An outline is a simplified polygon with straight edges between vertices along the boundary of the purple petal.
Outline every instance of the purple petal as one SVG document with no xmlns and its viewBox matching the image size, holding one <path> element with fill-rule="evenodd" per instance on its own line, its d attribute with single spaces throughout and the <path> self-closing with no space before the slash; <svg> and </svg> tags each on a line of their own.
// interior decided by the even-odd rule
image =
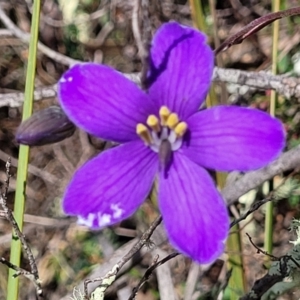
<svg viewBox="0 0 300 300">
<path fill-rule="evenodd" d="M 171 110 L 179 114 L 180 118 L 185 118 L 197 111 L 204 100 L 210 85 L 214 63 L 213 53 L 209 46 L 205 44 L 206 40 L 206 36 L 200 32 L 192 28 L 182 26 L 175 22 L 171 22 L 163 25 L 157 32 L 153 40 L 150 56 L 151 60 L 148 80 L 151 85 L 149 89 L 150 96 L 160 108 L 164 104 Z"/>
<path fill-rule="evenodd" d="M 62 106 L 67 115 L 75 124 L 91 134 L 108 140 L 112 140 L 118 142 L 124 142 L 136 139 L 136 124 L 140 122 L 145 122 L 149 113 L 149 105 L 151 105 L 147 95 L 132 82 L 123 76 L 122 74 L 107 66 L 90 63 L 85 63 L 74 66 L 65 73 L 58 84 L 58 95 Z"/>
<path fill-rule="evenodd" d="M 283 126 L 280 121 L 261 111 L 253 109 L 230 106 L 217 106 L 197 113 L 187 120 L 190 132 L 190 141 L 184 146 L 180 150 L 191 159 L 203 167 L 224 171 L 229 171 L 234 170 L 245 171 L 262 167 L 278 157 L 285 144 L 285 135 Z"/>
<path fill-rule="evenodd" d="M 178 250 L 200 263 L 207 263 L 212 262 L 224 251 L 224 243 L 229 231 L 229 220 L 227 210 L 224 202 L 208 173 L 202 168 L 180 153 L 176 152 L 167 177 L 160 173 L 159 182 L 159 202 L 165 226 L 171 242 Z"/>
<path fill-rule="evenodd" d="M 146 147 L 139 141 L 133 141 L 116 147 L 102 153 L 88 162 L 76 172 L 65 193 L 63 204 L 63 208 L 66 214 L 79 216 L 79 222 L 93 228 L 99 228 L 113 224 L 132 215 L 146 198 L 152 186 L 158 167 L 157 155 Z"/>
</svg>

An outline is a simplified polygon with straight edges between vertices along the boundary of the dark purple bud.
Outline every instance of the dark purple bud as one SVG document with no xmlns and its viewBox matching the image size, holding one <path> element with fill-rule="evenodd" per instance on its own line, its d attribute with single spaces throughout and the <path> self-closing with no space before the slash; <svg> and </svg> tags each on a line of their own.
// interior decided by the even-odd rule
<svg viewBox="0 0 300 300">
<path fill-rule="evenodd" d="M 75 130 L 75 126 L 67 117 L 61 108 L 57 106 L 52 106 L 45 109 L 36 112 L 29 118 L 20 124 L 17 130 L 16 135 L 16 139 L 18 143 L 31 146 L 39 146 L 47 144 L 55 143 L 65 139 L 73 134 Z"/>
</svg>

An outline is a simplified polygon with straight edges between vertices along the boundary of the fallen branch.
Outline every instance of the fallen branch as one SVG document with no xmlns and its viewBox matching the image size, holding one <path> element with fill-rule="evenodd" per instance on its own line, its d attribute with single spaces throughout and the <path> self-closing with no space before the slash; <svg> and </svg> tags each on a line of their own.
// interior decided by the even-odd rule
<svg viewBox="0 0 300 300">
<path fill-rule="evenodd" d="M 280 174 L 286 171 L 293 170 L 300 167 L 300 146 L 298 146 L 284 153 L 277 159 L 266 167 L 253 171 L 247 173 L 237 180 L 233 182 L 226 184 L 221 193 L 225 199 L 228 205 L 230 205 L 237 201 L 239 197 L 240 197 L 249 191 L 259 186 L 266 181 L 272 178 L 276 175 Z"/>
</svg>

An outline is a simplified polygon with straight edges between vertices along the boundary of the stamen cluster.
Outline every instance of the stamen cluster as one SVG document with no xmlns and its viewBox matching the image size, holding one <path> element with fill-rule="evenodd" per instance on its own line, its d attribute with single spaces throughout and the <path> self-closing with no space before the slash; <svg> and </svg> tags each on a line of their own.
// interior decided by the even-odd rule
<svg viewBox="0 0 300 300">
<path fill-rule="evenodd" d="M 188 128 L 187 123 L 183 121 L 180 121 L 178 115 L 175 113 L 170 111 L 166 106 L 162 106 L 159 111 L 159 118 L 154 115 L 149 115 L 147 119 L 146 124 L 138 123 L 136 127 L 136 132 L 144 142 L 146 146 L 149 146 L 154 152 L 159 153 L 161 146 L 164 141 L 168 141 L 170 145 L 171 150 L 174 151 L 178 150 L 181 146 L 183 137 L 186 132 Z"/>
</svg>

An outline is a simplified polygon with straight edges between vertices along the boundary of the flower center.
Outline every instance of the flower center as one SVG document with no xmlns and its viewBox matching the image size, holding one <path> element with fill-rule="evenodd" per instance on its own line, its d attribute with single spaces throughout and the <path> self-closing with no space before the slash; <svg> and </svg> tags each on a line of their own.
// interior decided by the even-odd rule
<svg viewBox="0 0 300 300">
<path fill-rule="evenodd" d="M 141 123 L 137 124 L 136 128 L 136 132 L 144 142 L 146 146 L 149 146 L 154 152 L 158 153 L 161 159 L 165 158 L 166 160 L 168 155 L 169 157 L 171 151 L 176 151 L 181 147 L 184 134 L 185 134 L 188 128 L 187 123 L 179 120 L 179 118 L 177 114 L 170 111 L 166 106 L 162 106 L 159 111 L 159 118 L 154 115 L 149 115 L 145 125 Z"/>
</svg>

